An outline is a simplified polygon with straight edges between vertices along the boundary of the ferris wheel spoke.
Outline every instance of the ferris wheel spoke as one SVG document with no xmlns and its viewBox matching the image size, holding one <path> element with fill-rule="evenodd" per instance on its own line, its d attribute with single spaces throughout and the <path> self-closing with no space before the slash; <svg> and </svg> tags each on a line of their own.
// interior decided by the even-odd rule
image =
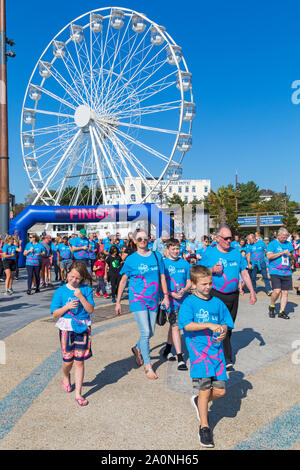
<svg viewBox="0 0 300 470">
<path fill-rule="evenodd" d="M 65 138 L 70 131 L 69 130 L 66 132 L 56 137 L 50 141 L 38 147 L 36 145 L 33 150 L 25 155 L 24 154 L 25 158 L 29 158 L 33 156 L 33 155 L 37 155 L 37 158 L 39 158 L 45 154 L 39 154 L 39 153 L 42 149 L 45 150 L 46 148 L 46 153 L 57 148 L 61 147 L 61 142 L 58 142 L 58 144 L 53 147 L 54 146 L 50 145 L 56 143 L 57 141 L 61 141 L 64 136 Z"/>
<path fill-rule="evenodd" d="M 66 106 L 70 108 L 75 110 L 76 108 L 76 106 L 72 104 L 66 100 L 65 100 L 61 98 L 55 94 L 51 92 L 45 88 L 44 87 L 40 87 L 40 89 L 43 93 L 57 101 Z"/>
<path fill-rule="evenodd" d="M 121 187 L 117 177 L 108 157 L 104 148 L 103 144 L 102 144 L 100 135 L 98 135 L 97 128 L 93 127 L 92 128 L 92 132 L 93 132 L 99 147 L 108 167 L 115 182 L 119 190 L 120 194 L 124 201 L 125 202 L 126 202 L 126 198 L 123 190 Z"/>
<path fill-rule="evenodd" d="M 110 102 L 114 100 L 116 92 L 118 92 L 118 88 L 117 88 L 120 81 L 124 75 L 128 64 L 132 62 L 132 60 L 137 53 L 138 50 L 141 44 L 145 42 L 146 37 L 147 37 L 150 30 L 150 26 L 149 26 L 146 33 L 143 36 L 141 40 L 138 44 L 135 50 L 133 52 L 133 47 L 134 47 L 138 37 L 137 33 L 135 36 L 134 41 L 129 52 L 127 56 L 125 56 L 125 64 L 124 64 L 122 69 L 119 74 L 118 78 L 115 84 L 115 89 L 112 95 L 108 101 L 107 97 L 106 96 L 105 105 L 109 106 Z M 151 44 L 146 47 L 144 47 L 140 53 L 140 54 L 145 50 L 149 49 L 153 46 Z M 128 72 L 130 73 L 131 71 L 131 66 Z M 120 63 L 120 67 L 123 60 L 124 62 L 124 58 Z"/>
<path fill-rule="evenodd" d="M 91 139 L 93 151 L 95 164 L 96 164 L 97 173 L 100 183 L 100 185 L 104 201 L 105 204 L 107 204 L 107 199 L 104 185 L 101 168 L 100 165 L 96 148 L 94 136 L 92 127 L 90 124 L 89 129 Z"/>
<path fill-rule="evenodd" d="M 68 154 L 74 143 L 78 137 L 81 131 L 82 130 L 78 130 L 78 131 L 73 138 L 70 144 L 69 145 L 53 171 L 52 175 L 50 175 L 46 182 L 38 193 L 36 197 L 33 202 L 33 206 L 37 202 L 40 197 L 49 186 L 49 185 L 53 179 L 57 172 L 68 155 Z"/>
<path fill-rule="evenodd" d="M 155 82 L 139 90 L 139 87 L 143 85 L 150 77 L 150 76 L 145 79 L 143 83 L 138 86 L 135 91 L 128 95 L 120 102 L 116 102 L 112 103 L 112 107 L 117 109 L 126 104 L 127 101 L 134 97 L 140 102 L 141 102 L 155 95 L 176 84 L 176 81 L 164 82 L 171 76 L 175 74 L 173 72 L 161 78 Z"/>
<path fill-rule="evenodd" d="M 82 104 L 82 98 L 78 91 L 71 87 L 69 83 L 59 72 L 52 63 L 51 71 L 51 75 L 62 88 L 70 97 L 74 102 L 78 105 Z M 74 77 L 71 77 L 73 82 L 74 84 L 73 78 Z"/>
<path fill-rule="evenodd" d="M 123 157 L 122 161 L 127 159 L 130 165 L 135 171 L 136 175 L 141 178 L 141 179 L 149 192 L 151 188 L 148 183 L 146 178 L 145 175 L 146 174 L 152 178 L 152 175 L 143 167 L 144 174 L 140 170 L 135 162 L 136 158 L 135 157 L 124 144 L 115 134 L 113 140 L 114 145 L 118 147 L 122 155 L 123 153 Z M 133 183 L 137 192 L 138 192 L 138 188 L 136 187 L 135 180 L 133 180 Z M 128 171 L 129 175 L 127 176 L 131 177 L 129 170 Z"/>
<path fill-rule="evenodd" d="M 124 174 L 124 170 L 119 160 L 116 163 L 114 156 L 114 152 L 110 152 L 112 156 L 110 160 L 113 170 L 114 168 L 114 173 L 121 188 L 126 186 L 125 185 Z M 108 144 L 107 139 L 106 138 L 103 142 L 103 144 L 107 153 L 108 155 L 110 150 Z M 124 202 L 126 202 L 126 198 L 125 197 Z M 124 197 L 125 195 L 123 191 Z"/>
<path fill-rule="evenodd" d="M 71 154 L 66 172 L 65 171 L 63 179 L 61 185 L 57 192 L 57 194 L 55 200 L 55 205 L 59 205 L 58 204 L 60 200 L 67 181 L 71 175 L 73 169 L 74 163 L 74 161 L 76 158 L 80 142 L 80 139 L 77 139 L 76 146 L 74 146 L 74 150 L 73 154 Z"/>
<path fill-rule="evenodd" d="M 65 144 L 57 146 L 57 151 L 53 153 L 54 149 L 51 148 L 51 149 L 44 153 L 44 155 L 40 155 L 40 156 L 36 158 L 37 161 L 46 155 L 51 152 L 50 157 L 49 155 L 46 159 L 44 158 L 43 158 L 44 162 L 45 163 L 40 163 L 37 175 L 41 179 L 45 179 L 49 177 L 55 167 L 57 158 L 67 147 L 71 140 L 70 138 Z M 43 178 L 42 178 L 41 173 L 43 173 Z"/>
<path fill-rule="evenodd" d="M 74 115 L 65 114 L 61 113 L 44 110 L 38 109 L 31 109 L 27 108 L 23 110 L 26 111 L 30 111 L 36 113 L 43 114 L 51 116 L 63 117 L 70 118 L 74 119 Z"/>
<path fill-rule="evenodd" d="M 122 147 L 118 138 L 114 135 L 115 136 L 110 136 L 112 142 L 115 148 L 118 155 L 119 156 L 124 167 L 128 178 L 133 181 L 133 184 L 137 193 L 138 193 L 138 188 L 136 185 L 135 179 L 132 180 L 132 176 L 128 168 L 126 161 L 126 155 L 123 155 L 123 152 Z M 130 163 L 130 158 L 127 157 L 127 159 Z"/>
<path fill-rule="evenodd" d="M 130 109 L 130 106 L 127 111 L 121 111 L 117 114 L 119 119 L 126 118 L 136 115 L 144 115 L 169 111 L 177 109 L 179 110 L 180 108 L 181 100 L 167 103 L 163 103 L 146 107 L 137 109 Z"/>
<path fill-rule="evenodd" d="M 42 135 L 50 134 L 60 132 L 66 130 L 68 131 L 73 129 L 71 128 L 75 128 L 75 123 L 66 123 L 62 124 L 59 124 L 42 128 L 35 128 L 32 130 L 34 137 L 36 137 Z M 23 136 L 27 134 L 27 132 L 23 132 Z"/>
<path fill-rule="evenodd" d="M 118 124 L 125 127 L 135 128 L 143 130 L 146 130 L 154 132 L 164 133 L 168 134 L 177 135 L 178 131 L 167 129 L 158 128 L 142 125 L 138 124 L 134 124 L 120 121 L 119 120 Z"/>
<path fill-rule="evenodd" d="M 92 103 L 92 99 L 91 95 L 88 90 L 86 85 L 84 77 L 85 77 L 82 66 L 83 67 L 85 63 L 89 64 L 89 60 L 88 56 L 87 59 L 86 63 L 85 61 L 81 59 L 80 52 L 83 48 L 82 44 L 80 43 L 79 47 L 75 41 L 75 48 L 78 62 L 80 71 L 80 77 L 82 85 L 84 89 L 87 100 L 87 101 L 90 105 Z M 85 42 L 85 38 L 83 36 L 83 43 L 86 44 Z M 80 51 L 79 50 L 80 47 Z"/>
<path fill-rule="evenodd" d="M 157 58 L 162 52 L 166 47 L 166 46 L 151 58 L 147 64 L 143 64 L 148 55 L 151 51 L 153 46 L 151 46 L 148 51 L 148 52 L 143 59 L 137 66 L 133 67 L 133 69 L 136 68 L 131 77 L 126 83 L 126 84 L 118 90 L 118 94 L 116 95 L 115 99 L 120 97 L 122 94 L 126 85 L 127 88 L 129 84 L 135 83 L 134 81 L 135 77 L 142 73 L 145 68 L 148 68 L 150 63 L 154 61 L 153 67 L 155 67 L 156 60 Z M 140 79 L 141 78 L 137 79 L 140 80 Z"/>
<path fill-rule="evenodd" d="M 120 33 L 118 34 L 116 48 L 115 46 L 115 51 L 112 63 L 110 69 L 110 75 L 109 82 L 107 87 L 108 93 L 107 91 L 108 96 L 111 92 L 111 82 L 112 74 L 114 70 L 116 60 L 121 48 L 126 34 L 127 34 L 130 22 L 130 18 L 125 29 L 125 30 L 120 41 Z"/>
<path fill-rule="evenodd" d="M 160 159 L 166 163 L 170 162 L 169 161 L 169 157 L 167 157 L 159 152 L 137 140 L 137 139 L 132 137 L 127 134 L 124 133 L 119 130 L 115 130 L 115 132 L 119 134 L 124 138 L 125 138 L 136 145 L 137 147 L 141 148 L 146 151 L 153 156 L 153 155 Z"/>
</svg>

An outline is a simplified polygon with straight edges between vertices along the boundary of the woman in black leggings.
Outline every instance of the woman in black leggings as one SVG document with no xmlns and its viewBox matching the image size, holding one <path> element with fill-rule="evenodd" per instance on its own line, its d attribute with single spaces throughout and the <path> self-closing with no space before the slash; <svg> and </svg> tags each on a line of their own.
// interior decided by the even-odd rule
<svg viewBox="0 0 300 470">
<path fill-rule="evenodd" d="M 26 256 L 26 267 L 28 276 L 27 283 L 27 294 L 30 295 L 32 286 L 33 274 L 35 277 L 36 283 L 36 287 L 35 291 L 36 293 L 40 292 L 39 288 L 40 284 L 40 277 L 41 263 L 42 255 L 45 254 L 45 249 L 39 241 L 39 237 L 35 234 L 29 234 L 29 242 L 25 245 L 24 256 Z"/>
</svg>

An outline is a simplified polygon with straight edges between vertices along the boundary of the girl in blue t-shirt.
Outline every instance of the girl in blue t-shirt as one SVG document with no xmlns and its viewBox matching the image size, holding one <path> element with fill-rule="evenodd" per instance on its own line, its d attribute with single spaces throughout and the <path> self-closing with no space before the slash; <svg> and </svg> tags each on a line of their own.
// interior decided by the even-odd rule
<svg viewBox="0 0 300 470">
<path fill-rule="evenodd" d="M 21 251 L 21 248 L 15 245 L 14 242 L 13 236 L 7 235 L 5 238 L 3 247 L 2 248 L 2 254 L 3 266 L 5 273 L 6 277 L 5 282 L 5 291 L 4 295 L 12 295 L 13 293 L 12 285 L 13 283 L 14 274 L 16 270 L 16 253 Z"/>
<path fill-rule="evenodd" d="M 72 391 L 70 380 L 70 374 L 73 364 L 75 365 L 75 400 L 79 406 L 84 406 L 88 405 L 88 401 L 82 395 L 82 387 L 84 375 L 84 361 L 92 356 L 91 345 L 91 323 L 90 316 L 93 312 L 94 308 L 93 291 L 91 287 L 84 284 L 85 281 L 91 281 L 91 277 L 84 262 L 79 261 L 75 261 L 70 267 L 67 277 L 67 283 L 56 290 L 53 296 L 51 304 L 51 312 L 54 318 L 58 319 L 56 325 L 59 329 L 59 335 L 63 358 L 63 379 L 62 384 L 63 390 L 69 393 Z"/>
<path fill-rule="evenodd" d="M 148 250 L 148 234 L 144 231 L 140 230 L 134 234 L 134 240 L 137 247 L 137 251 L 126 258 L 123 266 L 120 272 L 122 276 L 119 286 L 115 310 L 117 315 L 121 315 L 121 306 L 120 301 L 128 278 L 129 280 L 129 303 L 130 311 L 133 312 L 140 330 L 140 338 L 136 345 L 132 349 L 137 365 L 140 366 L 144 364 L 145 373 L 147 378 L 154 380 L 158 378 L 151 365 L 150 358 L 150 347 L 149 343 L 150 339 L 154 334 L 160 294 L 160 284 L 164 298 L 162 302 L 168 310 L 169 306 L 168 291 L 164 271 L 164 266 L 162 257 L 159 253 Z"/>
</svg>

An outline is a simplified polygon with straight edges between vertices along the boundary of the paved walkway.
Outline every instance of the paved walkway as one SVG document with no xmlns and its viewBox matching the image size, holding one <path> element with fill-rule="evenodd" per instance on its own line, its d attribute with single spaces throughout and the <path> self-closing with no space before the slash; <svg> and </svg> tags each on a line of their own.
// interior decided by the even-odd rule
<svg viewBox="0 0 300 470">
<path fill-rule="evenodd" d="M 74 392 L 66 395 L 61 388 L 61 356 L 58 339 L 58 332 L 49 314 L 50 292 L 42 292 L 39 296 L 23 296 L 22 280 L 15 284 L 15 298 L 0 300 L 1 333 L 6 347 L 7 359 L 5 365 L 0 365 L 0 449 L 39 449 L 134 450 L 139 449 L 200 450 L 198 438 L 198 421 L 189 400 L 192 393 L 189 372 L 177 371 L 176 364 L 163 361 L 162 354 L 168 327 L 157 327 L 155 335 L 151 342 L 151 355 L 154 368 L 159 376 L 157 381 L 147 380 L 142 368 L 137 369 L 130 350 L 137 340 L 138 332 L 137 326 L 124 300 L 124 315 L 116 319 L 111 302 L 96 299 L 95 319 L 92 342 L 93 357 L 87 361 L 83 392 L 90 402 L 86 408 L 79 408 L 74 400 Z M 225 397 L 214 402 L 210 408 L 210 422 L 213 429 L 216 449 L 300 449 L 300 350 L 300 301 L 300 297 L 291 293 L 289 307 L 291 320 L 269 319 L 266 313 L 269 299 L 264 292 L 259 292 L 257 305 L 250 307 L 248 294 L 241 298 L 238 316 L 232 338 L 233 347 L 236 359 L 235 370 L 229 373 L 228 390 Z"/>
</svg>

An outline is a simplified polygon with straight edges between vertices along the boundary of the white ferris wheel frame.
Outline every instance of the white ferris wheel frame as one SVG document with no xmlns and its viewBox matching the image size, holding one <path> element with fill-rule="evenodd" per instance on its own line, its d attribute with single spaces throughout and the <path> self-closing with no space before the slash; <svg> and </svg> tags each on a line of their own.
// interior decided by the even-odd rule
<svg viewBox="0 0 300 470">
<path fill-rule="evenodd" d="M 151 26 L 157 29 L 168 45 L 177 46 L 177 44 L 166 30 L 150 19 L 144 14 L 128 8 L 113 6 L 94 9 L 79 16 L 71 21 L 66 25 L 53 37 L 40 56 L 34 68 L 27 85 L 23 102 L 21 116 L 21 131 L 20 136 L 24 167 L 33 189 L 37 194 L 32 204 L 35 204 L 38 200 L 42 200 L 47 206 L 46 193 L 49 198 L 53 198 L 49 191 L 48 184 L 50 176 L 45 183 L 39 168 L 37 169 L 41 179 L 45 185 L 39 191 L 32 180 L 27 164 L 23 146 L 23 114 L 26 109 L 25 105 L 30 86 L 32 86 L 32 80 L 43 57 L 48 50 L 62 33 L 78 21 L 87 16 L 91 17 L 91 14 L 100 14 L 107 10 L 108 14 L 103 16 L 103 21 L 110 18 L 113 10 L 121 10 L 125 16 L 134 17 L 132 16 L 137 15 Z M 162 172 L 159 178 L 155 178 L 155 184 L 151 187 L 148 186 L 148 190 L 141 202 L 145 202 L 149 197 L 156 190 L 173 160 L 182 128 L 183 118 L 184 93 L 182 77 L 181 71 L 189 73 L 188 66 L 182 54 L 181 60 L 184 67 L 179 68 L 178 61 L 172 46 L 170 48 L 171 52 L 179 73 L 179 87 L 181 104 L 180 108 L 178 130 L 173 132 L 177 134 L 170 155 Z M 89 131 L 91 139 L 91 143 L 95 159 L 100 186 L 104 199 L 106 199 L 106 195 L 104 183 L 101 175 L 95 142 L 97 142 L 109 167 L 109 158 L 107 158 L 105 147 L 91 126 L 89 124 Z M 80 132 L 80 129 L 75 135 L 55 167 L 54 172 L 58 171 L 62 163 L 70 151 Z M 32 110 L 37 113 L 61 116 L 64 114 L 40 110 L 37 109 L 38 101 L 36 101 Z M 181 156 L 176 164 L 179 168 L 185 156 L 186 151 L 181 151 Z M 189 90 L 190 94 L 190 101 L 194 103 L 192 85 Z M 188 133 L 191 135 L 192 125 L 192 119 L 189 123 Z M 36 88 L 42 88 L 46 78 L 42 77 L 41 84 Z M 123 193 L 116 177 L 115 181 L 121 194 Z M 123 145 L 119 138 L 115 148 Z M 165 183 L 165 189 L 173 182 L 170 180 Z M 65 42 L 66 47 L 71 40 L 70 36 Z M 51 62 L 51 66 L 58 58 L 54 56 Z M 169 132 L 158 128 L 156 130 L 162 132 Z M 74 118 L 74 115 L 65 115 L 67 117 Z M 148 127 L 139 125 L 139 129 Z M 90 21 L 83 28 L 88 28 Z M 121 159 L 121 152 L 117 152 Z M 47 94 L 47 90 L 41 90 Z M 66 105 L 70 108 L 70 102 Z M 35 148 L 32 154 L 35 155 Z M 60 98 L 62 104 L 64 100 Z M 58 202 L 58 196 L 55 201 Z M 121 135 L 123 131 L 119 131 Z M 150 129 L 155 131 L 155 128 Z M 136 125 L 130 124 L 134 127 Z"/>
</svg>

